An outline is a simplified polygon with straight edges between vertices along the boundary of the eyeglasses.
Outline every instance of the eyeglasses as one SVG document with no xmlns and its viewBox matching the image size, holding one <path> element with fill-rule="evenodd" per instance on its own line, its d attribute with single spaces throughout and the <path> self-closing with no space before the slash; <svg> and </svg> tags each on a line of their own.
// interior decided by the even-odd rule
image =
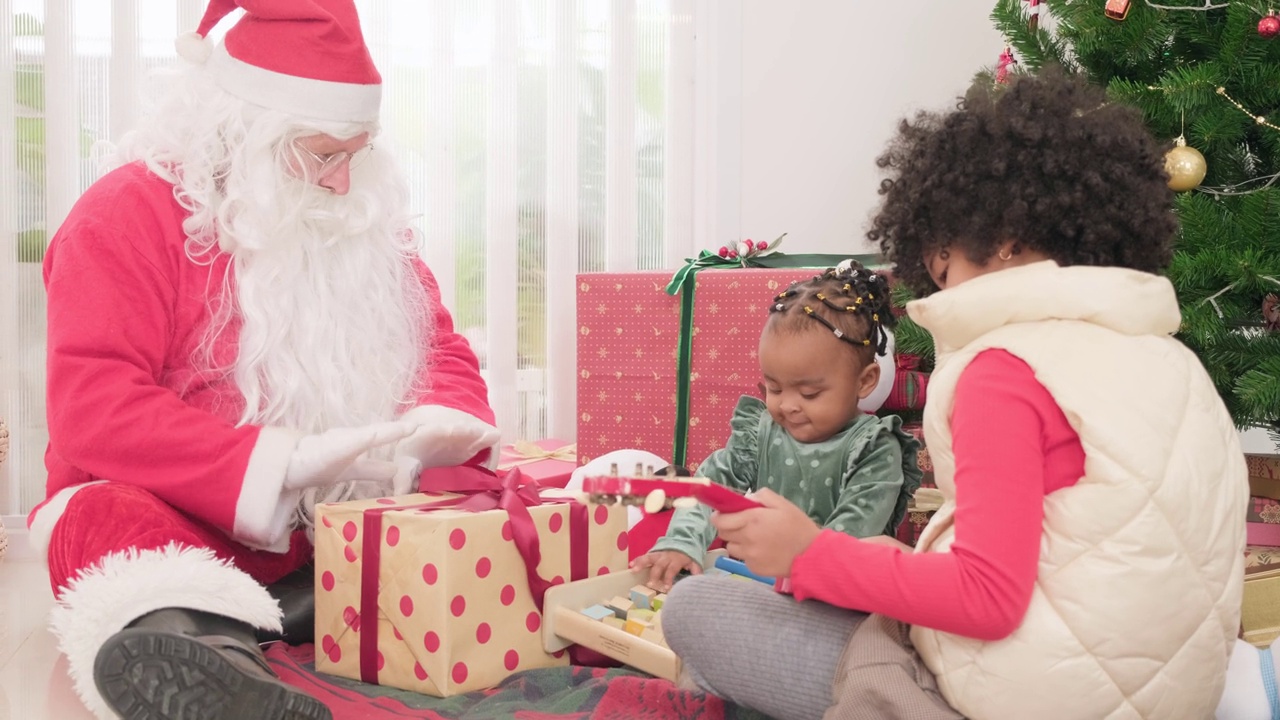
<svg viewBox="0 0 1280 720">
<path fill-rule="evenodd" d="M 318 167 L 316 178 L 322 178 L 326 177 L 349 159 L 349 168 L 354 169 L 370 155 L 374 146 L 372 142 L 353 152 L 341 151 L 336 153 L 321 155 L 313 152 L 299 145 L 293 146 L 298 150 L 313 159 Z"/>
</svg>

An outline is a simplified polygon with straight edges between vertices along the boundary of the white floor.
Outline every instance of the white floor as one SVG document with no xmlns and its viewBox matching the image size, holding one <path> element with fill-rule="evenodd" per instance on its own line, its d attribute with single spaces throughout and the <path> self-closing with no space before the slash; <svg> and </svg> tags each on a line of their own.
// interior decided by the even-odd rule
<svg viewBox="0 0 1280 720">
<path fill-rule="evenodd" d="M 66 672 L 65 660 L 58 651 L 55 638 L 47 630 L 47 616 L 53 601 L 43 562 L 8 558 L 0 561 L 0 720 L 93 720 L 93 716 L 84 708 L 75 695 Z"/>
</svg>

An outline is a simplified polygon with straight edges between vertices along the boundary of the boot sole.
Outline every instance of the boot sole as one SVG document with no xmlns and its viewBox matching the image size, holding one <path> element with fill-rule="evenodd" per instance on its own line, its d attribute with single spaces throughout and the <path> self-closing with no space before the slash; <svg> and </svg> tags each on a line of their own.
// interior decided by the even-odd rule
<svg viewBox="0 0 1280 720">
<path fill-rule="evenodd" d="M 277 681 L 244 672 L 212 648 L 189 636 L 140 628 L 125 630 L 111 637 L 98 652 L 94 668 L 95 683 L 104 700 L 122 719 L 134 720 L 333 720 L 330 710 L 316 699 Z"/>
</svg>

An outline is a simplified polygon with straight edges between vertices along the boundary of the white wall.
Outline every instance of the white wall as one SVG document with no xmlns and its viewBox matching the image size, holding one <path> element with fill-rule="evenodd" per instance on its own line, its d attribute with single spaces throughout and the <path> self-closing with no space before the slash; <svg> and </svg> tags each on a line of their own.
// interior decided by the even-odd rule
<svg viewBox="0 0 1280 720">
<path fill-rule="evenodd" d="M 722 230 L 757 239 L 771 239 L 788 231 L 786 251 L 840 253 L 866 250 L 865 229 L 879 198 L 876 192 L 881 177 L 873 162 L 890 138 L 899 119 L 907 111 L 950 108 L 978 70 L 993 65 L 1005 44 L 988 19 L 995 0 L 880 0 L 741 0 L 741 84 L 739 126 L 727 128 L 727 135 L 740 134 L 741 154 L 739 202 L 724 201 Z"/>
</svg>

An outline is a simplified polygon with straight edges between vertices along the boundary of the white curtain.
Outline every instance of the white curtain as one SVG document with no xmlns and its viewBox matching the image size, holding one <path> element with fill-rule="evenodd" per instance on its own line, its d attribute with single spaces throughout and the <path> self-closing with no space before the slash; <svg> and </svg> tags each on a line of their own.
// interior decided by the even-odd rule
<svg viewBox="0 0 1280 720">
<path fill-rule="evenodd" d="M 709 0 L 357 0 L 372 53 L 385 79 L 383 125 L 410 179 L 427 261 L 437 275 L 459 331 L 469 336 L 481 359 L 504 438 L 573 437 L 575 421 L 575 274 L 580 271 L 671 267 L 694 251 L 695 27 Z M 174 64 L 173 37 L 196 27 L 204 0 L 0 0 L 0 417 L 11 427 L 12 453 L 0 470 L 0 515 L 25 513 L 44 496 L 44 298 L 39 260 L 46 242 L 83 190 L 99 176 L 93 145 L 118 138 L 136 121 L 152 69 Z"/>
</svg>

